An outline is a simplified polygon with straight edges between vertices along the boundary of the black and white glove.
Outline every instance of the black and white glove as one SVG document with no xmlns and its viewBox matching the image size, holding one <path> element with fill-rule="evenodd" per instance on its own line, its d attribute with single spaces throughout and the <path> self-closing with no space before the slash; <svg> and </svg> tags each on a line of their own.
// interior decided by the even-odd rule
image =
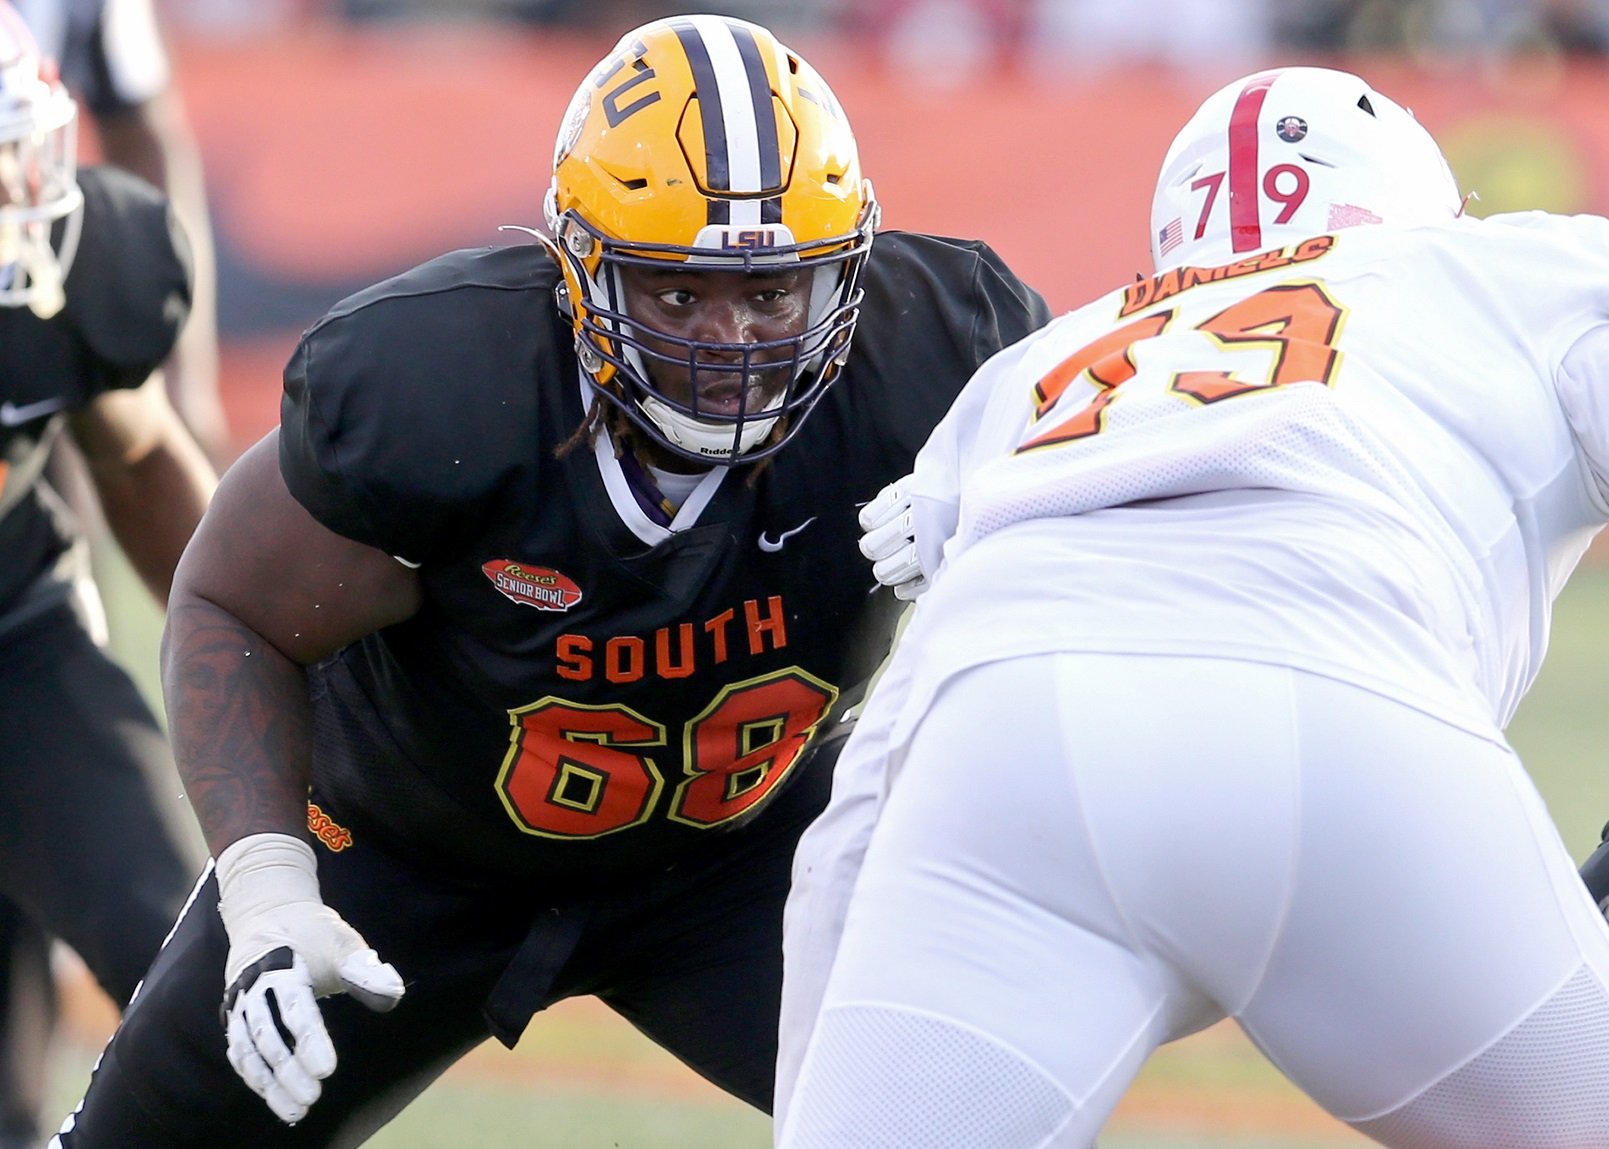
<svg viewBox="0 0 1609 1149">
<path fill-rule="evenodd" d="M 404 984 L 394 968 L 383 962 L 358 933 L 321 900 L 314 852 L 306 842 L 288 835 L 267 833 L 248 836 L 230 845 L 218 857 L 219 908 L 230 942 L 224 977 L 226 988 L 221 1010 L 230 1065 L 279 1118 L 291 1125 L 302 1119 L 321 1094 L 321 1082 L 336 1068 L 336 1055 L 315 998 L 348 992 L 373 1011 L 389 1011 L 403 996 Z"/>
<path fill-rule="evenodd" d="M 922 566 L 916 545 L 910 496 L 904 488 L 905 479 L 887 485 L 859 513 L 859 523 L 864 535 L 858 543 L 862 554 L 873 563 L 873 575 L 881 585 L 892 587 L 897 598 L 903 601 L 912 601 L 927 589 L 929 584 Z"/>
</svg>

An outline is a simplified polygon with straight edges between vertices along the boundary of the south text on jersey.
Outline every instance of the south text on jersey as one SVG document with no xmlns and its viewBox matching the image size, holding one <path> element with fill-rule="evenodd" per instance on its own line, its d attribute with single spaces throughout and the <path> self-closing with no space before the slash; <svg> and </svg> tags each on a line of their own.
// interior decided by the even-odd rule
<svg viewBox="0 0 1609 1149">
<path fill-rule="evenodd" d="M 701 665 L 718 665 L 745 651 L 752 656 L 787 647 L 786 612 L 781 595 L 773 595 L 764 600 L 750 599 L 699 624 L 684 622 L 672 627 L 661 627 L 649 635 L 619 635 L 601 639 L 571 632 L 558 636 L 555 653 L 558 676 L 571 681 L 588 681 L 599 675 L 613 683 L 632 683 L 651 675 L 665 680 L 692 677 Z"/>
</svg>

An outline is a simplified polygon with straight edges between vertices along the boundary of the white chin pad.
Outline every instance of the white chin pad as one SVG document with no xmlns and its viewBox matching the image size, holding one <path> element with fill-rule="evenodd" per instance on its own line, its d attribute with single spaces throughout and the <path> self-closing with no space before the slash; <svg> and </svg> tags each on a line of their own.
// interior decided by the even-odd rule
<svg viewBox="0 0 1609 1149">
<path fill-rule="evenodd" d="M 715 458 L 724 458 L 731 455 L 734 435 L 731 425 L 711 423 L 695 419 L 650 396 L 641 399 L 641 407 L 673 444 L 698 454 Z M 748 419 L 737 437 L 739 455 L 748 452 L 767 437 L 777 422 L 777 417 Z M 767 409 L 773 409 L 781 405 L 782 397 L 780 393 Z"/>
</svg>

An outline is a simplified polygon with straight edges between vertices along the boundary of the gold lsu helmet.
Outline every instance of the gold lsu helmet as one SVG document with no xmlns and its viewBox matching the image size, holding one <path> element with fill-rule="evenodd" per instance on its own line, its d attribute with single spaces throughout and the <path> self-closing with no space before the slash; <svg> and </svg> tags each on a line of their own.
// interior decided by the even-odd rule
<svg viewBox="0 0 1609 1149">
<path fill-rule="evenodd" d="M 669 18 L 630 31 L 579 86 L 559 132 L 545 214 L 565 275 L 559 304 L 572 321 L 579 360 L 596 393 L 621 411 L 639 431 L 682 458 L 717 465 L 754 461 L 779 450 L 825 393 L 845 360 L 861 302 L 860 273 L 877 225 L 878 210 L 870 183 L 861 176 L 853 133 L 835 96 L 816 72 L 765 29 L 737 19 L 700 15 Z M 700 271 L 752 272 L 803 265 L 813 270 L 806 329 L 791 338 L 748 344 L 697 342 L 654 330 L 626 313 L 619 270 L 630 265 L 664 268 L 667 262 Z M 700 378 L 736 376 L 743 382 L 744 404 L 736 414 L 699 410 Z M 693 372 L 689 399 L 675 401 L 654 384 L 652 367 L 657 362 Z M 754 386 L 762 366 L 768 379 L 787 378 L 781 389 Z"/>
</svg>

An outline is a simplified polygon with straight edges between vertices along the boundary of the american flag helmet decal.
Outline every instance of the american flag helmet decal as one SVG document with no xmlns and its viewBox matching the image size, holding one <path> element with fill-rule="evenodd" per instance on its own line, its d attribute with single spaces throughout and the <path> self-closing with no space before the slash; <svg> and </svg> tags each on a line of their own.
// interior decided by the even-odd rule
<svg viewBox="0 0 1609 1149">
<path fill-rule="evenodd" d="M 1182 242 L 1182 222 L 1180 218 L 1176 217 L 1158 231 L 1157 240 L 1159 251 L 1165 255 L 1169 253 Z"/>
</svg>

